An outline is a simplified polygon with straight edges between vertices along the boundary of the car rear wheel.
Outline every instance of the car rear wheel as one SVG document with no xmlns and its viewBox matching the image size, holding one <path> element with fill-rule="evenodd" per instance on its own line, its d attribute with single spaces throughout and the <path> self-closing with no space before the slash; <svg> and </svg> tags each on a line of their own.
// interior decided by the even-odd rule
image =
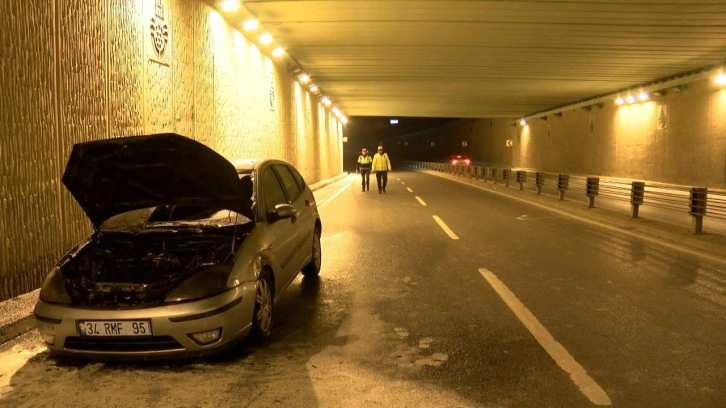
<svg viewBox="0 0 726 408">
<path fill-rule="evenodd" d="M 274 298 L 273 283 L 272 276 L 269 270 L 266 269 L 261 272 L 258 282 L 255 299 L 255 303 L 252 321 L 252 327 L 250 335 L 251 339 L 258 342 L 269 338 L 271 333 L 273 320 Z"/>
<path fill-rule="evenodd" d="M 302 274 L 307 277 L 315 276 L 319 275 L 320 269 L 321 269 L 322 255 L 320 239 L 320 231 L 317 227 L 314 232 L 313 238 L 312 255 L 310 262 L 302 269 Z"/>
</svg>

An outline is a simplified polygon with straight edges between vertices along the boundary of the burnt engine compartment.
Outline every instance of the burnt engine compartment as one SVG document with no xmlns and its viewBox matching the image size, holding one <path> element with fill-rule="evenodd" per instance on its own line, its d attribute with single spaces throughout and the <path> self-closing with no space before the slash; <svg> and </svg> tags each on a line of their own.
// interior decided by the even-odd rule
<svg viewBox="0 0 726 408">
<path fill-rule="evenodd" d="M 74 305 L 119 306 L 148 306 L 162 303 L 170 291 L 187 278 L 206 266 L 228 262 L 232 262 L 233 252 L 248 233 L 232 226 L 212 230 L 154 230 L 135 234 L 123 232 L 97 232 L 92 238 L 61 270 L 66 279 L 66 288 Z"/>
</svg>

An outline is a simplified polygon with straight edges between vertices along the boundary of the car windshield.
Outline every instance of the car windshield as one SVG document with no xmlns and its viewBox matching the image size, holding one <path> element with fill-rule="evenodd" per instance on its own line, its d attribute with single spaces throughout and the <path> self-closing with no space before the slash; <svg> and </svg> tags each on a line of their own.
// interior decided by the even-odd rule
<svg viewBox="0 0 726 408">
<path fill-rule="evenodd" d="M 150 228 L 175 227 L 221 227 L 249 222 L 250 219 L 234 211 L 189 205 L 164 205 L 125 212 L 114 216 L 105 221 L 99 228 L 103 231 L 138 231 Z"/>
</svg>

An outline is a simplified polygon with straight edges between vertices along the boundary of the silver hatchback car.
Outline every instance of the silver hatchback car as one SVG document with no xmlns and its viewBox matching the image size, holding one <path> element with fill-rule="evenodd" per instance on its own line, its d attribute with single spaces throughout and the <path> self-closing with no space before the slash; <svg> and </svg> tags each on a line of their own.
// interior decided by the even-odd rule
<svg viewBox="0 0 726 408">
<path fill-rule="evenodd" d="M 271 333 L 275 300 L 301 271 L 305 276 L 318 276 L 321 265 L 321 222 L 314 195 L 299 172 L 289 163 L 279 160 L 251 160 L 235 165 L 205 145 L 177 134 L 154 134 L 75 144 L 62 181 L 84 210 L 93 225 L 93 232 L 61 259 L 44 280 L 34 312 L 39 332 L 52 353 L 102 359 L 149 359 L 197 356 L 222 351 L 249 337 L 264 341 Z"/>
</svg>

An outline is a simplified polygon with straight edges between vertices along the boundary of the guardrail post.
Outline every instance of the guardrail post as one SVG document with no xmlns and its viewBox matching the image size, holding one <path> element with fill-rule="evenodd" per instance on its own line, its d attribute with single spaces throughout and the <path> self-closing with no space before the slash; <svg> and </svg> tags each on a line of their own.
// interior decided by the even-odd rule
<svg viewBox="0 0 726 408">
<path fill-rule="evenodd" d="M 537 189 L 537 195 L 541 195 L 541 192 L 544 185 L 545 180 L 545 176 L 544 173 L 540 172 L 536 172 L 535 177 L 535 182 Z"/>
<path fill-rule="evenodd" d="M 498 182 L 497 177 L 497 168 L 491 168 L 491 174 L 495 184 L 499 183 Z"/>
<path fill-rule="evenodd" d="M 589 199 L 588 208 L 594 208 L 594 202 L 595 198 L 599 193 L 599 178 L 595 177 L 587 177 L 586 188 L 586 194 Z"/>
<path fill-rule="evenodd" d="M 703 218 L 706 214 L 707 198 L 707 188 L 699 188 L 693 187 L 690 191 L 690 209 L 689 213 L 693 216 L 693 225 L 695 234 L 703 234 Z"/>
<path fill-rule="evenodd" d="M 559 200 L 564 200 L 565 192 L 568 189 L 569 185 L 569 175 L 565 175 L 562 174 L 558 175 L 558 182 Z"/>
<path fill-rule="evenodd" d="M 509 187 L 509 181 L 510 177 L 511 169 L 503 169 L 502 171 L 502 175 L 505 182 L 505 187 Z"/>
<path fill-rule="evenodd" d="M 523 190 L 523 185 L 526 181 L 527 180 L 527 176 L 526 171 L 520 170 L 519 169 L 516 173 L 517 184 L 518 182 L 521 190 L 519 191 Z"/>
<path fill-rule="evenodd" d="M 639 182 L 633 181 L 631 188 L 631 200 L 632 214 L 632 218 L 639 218 L 639 206 L 643 205 L 644 199 L 644 192 L 645 182 Z"/>
</svg>

